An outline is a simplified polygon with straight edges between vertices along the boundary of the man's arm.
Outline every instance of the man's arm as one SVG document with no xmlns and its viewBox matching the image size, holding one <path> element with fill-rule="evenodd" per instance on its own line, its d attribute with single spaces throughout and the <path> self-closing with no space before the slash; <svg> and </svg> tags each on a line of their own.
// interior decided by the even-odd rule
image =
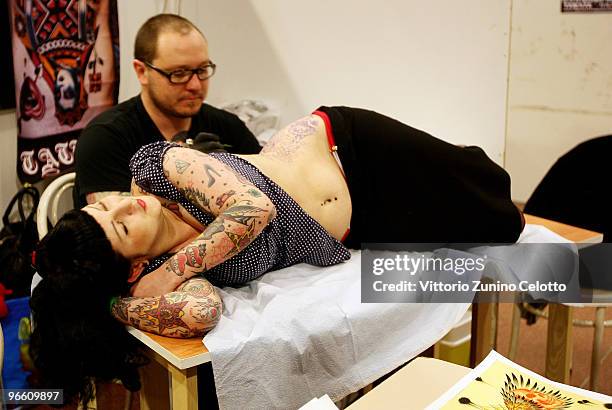
<svg viewBox="0 0 612 410">
<path fill-rule="evenodd" d="M 123 323 L 136 327 L 141 330 L 165 336 L 179 338 L 200 337 L 215 326 L 220 318 L 222 311 L 222 302 L 214 287 L 206 280 L 202 278 L 194 278 L 183 283 L 174 291 L 161 296 L 140 298 L 136 297 L 128 297 L 119 299 L 112 307 L 112 315 Z"/>
</svg>

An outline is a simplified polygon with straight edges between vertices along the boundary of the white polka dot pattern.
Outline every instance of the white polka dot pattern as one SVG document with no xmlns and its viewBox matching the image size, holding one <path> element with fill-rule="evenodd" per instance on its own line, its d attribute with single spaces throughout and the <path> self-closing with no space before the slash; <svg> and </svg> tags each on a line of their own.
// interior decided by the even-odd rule
<svg viewBox="0 0 612 410">
<path fill-rule="evenodd" d="M 228 153 L 212 153 L 211 156 L 224 163 L 251 182 L 271 199 L 277 209 L 277 216 L 247 247 L 235 256 L 205 272 L 203 276 L 218 286 L 243 284 L 260 276 L 266 272 L 279 269 L 302 262 L 318 266 L 329 266 L 348 260 L 351 254 L 345 246 L 327 233 L 324 228 L 304 211 L 286 192 L 247 161 Z M 130 168 L 137 185 L 151 193 L 180 203 L 196 218 L 204 224 L 209 224 L 214 218 L 209 214 L 203 212 L 184 197 L 164 176 L 162 164 L 163 156 L 166 150 L 177 145 L 164 142 L 157 142 L 142 147 L 132 158 Z M 155 259 L 149 266 L 146 273 L 153 271 L 172 255 L 164 255 Z"/>
</svg>

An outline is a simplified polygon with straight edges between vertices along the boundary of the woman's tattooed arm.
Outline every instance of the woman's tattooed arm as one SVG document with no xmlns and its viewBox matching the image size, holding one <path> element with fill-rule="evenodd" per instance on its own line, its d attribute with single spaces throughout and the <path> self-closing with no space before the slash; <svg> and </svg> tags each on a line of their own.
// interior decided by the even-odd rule
<svg viewBox="0 0 612 410">
<path fill-rule="evenodd" d="M 202 278 L 194 278 L 183 283 L 173 292 L 157 297 L 132 297 L 122 298 L 113 305 L 112 312 L 114 317 L 124 323 L 135 327 L 141 330 L 165 336 L 180 338 L 200 337 L 216 325 L 221 315 L 222 309 L 221 300 L 214 287 L 206 280 Z"/>
<path fill-rule="evenodd" d="M 209 225 L 200 236 L 175 254 L 165 263 L 165 268 L 179 277 L 186 275 L 190 277 L 202 272 L 230 258 L 250 244 L 275 215 L 275 211 L 271 203 L 262 207 L 252 205 L 252 201 L 242 201 L 228 208 Z"/>
<path fill-rule="evenodd" d="M 230 258 L 250 244 L 263 230 L 275 216 L 276 212 L 275 206 L 267 196 L 250 182 L 221 162 L 207 155 L 191 149 L 171 148 L 166 152 L 163 162 L 164 172 L 169 180 L 185 198 L 204 211 L 217 217 L 203 231 L 198 237 L 178 251 L 159 268 L 141 280 L 155 283 L 157 294 L 168 292 L 188 279 L 204 272 Z M 136 288 L 135 296 L 149 296 L 144 294 L 139 294 L 140 289 Z"/>
</svg>

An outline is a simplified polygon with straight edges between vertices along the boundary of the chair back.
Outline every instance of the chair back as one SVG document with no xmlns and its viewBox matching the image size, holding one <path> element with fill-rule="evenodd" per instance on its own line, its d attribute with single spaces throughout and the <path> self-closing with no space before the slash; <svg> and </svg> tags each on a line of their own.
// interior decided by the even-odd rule
<svg viewBox="0 0 612 410">
<path fill-rule="evenodd" d="M 73 172 L 61 176 L 51 182 L 43 192 L 41 196 L 37 212 L 37 227 L 39 239 L 42 239 L 48 231 L 48 220 L 53 226 L 61 216 L 67 209 L 61 209 L 60 205 L 65 204 L 65 198 L 69 199 L 72 207 L 72 188 L 74 187 L 75 173 Z M 68 197 L 64 195 L 68 193 Z"/>
</svg>

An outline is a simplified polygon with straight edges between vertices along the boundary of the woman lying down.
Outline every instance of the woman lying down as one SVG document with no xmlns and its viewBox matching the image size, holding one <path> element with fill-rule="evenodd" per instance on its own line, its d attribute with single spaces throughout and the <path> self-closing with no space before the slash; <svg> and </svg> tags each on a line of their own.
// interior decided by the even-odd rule
<svg viewBox="0 0 612 410">
<path fill-rule="evenodd" d="M 363 242 L 514 242 L 522 229 L 521 215 L 510 200 L 510 177 L 477 147 L 457 147 L 375 112 L 345 107 L 321 107 L 311 115 L 296 121 L 279 132 L 258 155 L 207 154 L 163 142 L 143 146 L 132 159 L 133 197 L 111 196 L 82 209 L 68 212 L 37 247 L 35 265 L 43 280 L 34 291 L 31 303 L 36 326 L 31 341 L 31 353 L 46 385 L 63 389 L 67 398 L 90 399 L 90 380 L 120 379 L 129 390 L 139 389 L 137 367 L 144 363 L 136 340 L 126 332 L 124 324 L 169 337 L 200 337 L 217 324 L 223 307 L 214 286 L 240 286 L 268 272 L 303 262 L 318 266 L 336 265 L 350 258 L 349 248 L 359 248 Z"/>
</svg>

